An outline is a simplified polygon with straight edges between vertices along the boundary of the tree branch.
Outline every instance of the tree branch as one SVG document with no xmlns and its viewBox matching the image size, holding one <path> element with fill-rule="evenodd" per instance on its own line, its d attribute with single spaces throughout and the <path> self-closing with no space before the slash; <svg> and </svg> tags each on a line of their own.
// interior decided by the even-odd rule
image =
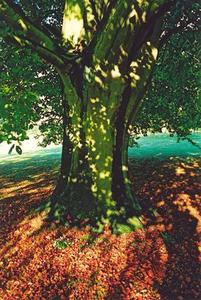
<svg viewBox="0 0 201 300">
<path fill-rule="evenodd" d="M 98 24 L 97 29 L 89 44 L 85 49 L 83 54 L 83 58 L 86 64 L 90 64 L 91 58 L 92 58 L 93 50 L 95 47 L 98 41 L 98 40 L 102 33 L 109 19 L 112 9 L 114 8 L 117 1 L 115 0 L 111 0 L 107 8 L 105 11 L 104 15 Z"/>
<path fill-rule="evenodd" d="M 18 37 L 20 36 L 13 35 L 9 35 L 8 33 L 8 35 L 4 37 L 4 39 L 13 44 L 19 47 L 27 47 L 37 52 L 39 56 L 45 60 L 53 65 L 58 67 L 59 68 L 63 68 L 64 64 L 64 61 L 52 52 L 36 43 L 35 43 L 27 38 L 25 39 Z"/>
<path fill-rule="evenodd" d="M 85 5 L 84 1 L 81 1 L 80 3 L 80 7 L 81 13 L 83 20 L 83 24 L 85 32 L 87 37 L 89 37 L 91 31 L 91 27 L 88 21 L 87 10 L 85 6 Z"/>
<path fill-rule="evenodd" d="M 10 26 L 15 30 L 19 32 L 26 37 L 26 36 L 30 37 L 34 40 L 35 40 L 51 51 L 54 51 L 56 47 L 55 46 L 53 40 L 47 36 L 44 32 L 34 25 L 24 14 L 20 7 L 12 1 L 10 0 L 0 0 L 0 12 L 2 16 L 2 17 L 7 23 Z"/>
<path fill-rule="evenodd" d="M 2 18 L 8 25 L 13 31 L 13 37 L 17 43 L 21 46 L 29 46 L 36 51 L 44 58 L 49 62 L 57 65 L 57 67 L 61 67 L 66 62 L 70 62 L 75 59 L 76 56 L 73 54 L 67 54 L 61 49 L 59 47 L 44 31 L 30 21 L 28 17 L 24 15 L 24 14 L 20 7 L 11 0 L 0 0 L 0 14 Z M 63 57 L 61 58 L 57 55 L 58 51 Z"/>
<path fill-rule="evenodd" d="M 95 1 L 93 0 L 89 0 L 91 6 L 92 12 L 94 16 L 95 20 L 97 24 L 100 22 L 99 16 L 96 8 Z"/>
<path fill-rule="evenodd" d="M 187 32 L 188 31 L 196 31 L 196 29 L 191 29 L 189 25 L 192 23 L 188 23 L 188 24 L 183 25 L 185 26 L 180 26 L 172 28 L 169 29 L 164 31 L 161 36 L 159 45 L 159 49 L 161 49 L 167 42 L 172 36 L 178 33 L 181 33 L 185 31 Z"/>
</svg>

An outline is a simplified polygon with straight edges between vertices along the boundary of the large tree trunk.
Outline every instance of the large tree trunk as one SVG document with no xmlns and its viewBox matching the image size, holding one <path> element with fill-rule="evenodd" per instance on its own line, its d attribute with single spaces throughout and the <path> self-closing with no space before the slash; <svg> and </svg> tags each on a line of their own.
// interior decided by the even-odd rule
<svg viewBox="0 0 201 300">
<path fill-rule="evenodd" d="M 89 107 L 85 115 L 81 121 L 82 125 L 77 127 L 77 122 L 71 126 L 73 132 L 71 136 L 72 140 L 68 140 L 68 135 L 64 134 L 61 163 L 61 173 L 56 188 L 52 197 L 52 207 L 51 214 L 56 213 L 59 218 L 67 217 L 71 216 L 74 221 L 88 218 L 93 223 L 100 219 L 106 223 L 109 219 L 113 220 L 117 217 L 125 218 L 128 213 L 134 215 L 138 206 L 132 195 L 129 183 L 128 174 L 127 145 L 127 137 L 122 136 L 122 130 L 119 126 L 115 126 L 116 121 L 110 124 L 111 115 L 108 116 L 107 109 L 97 102 L 94 104 L 92 99 L 93 106 Z"/>
<path fill-rule="evenodd" d="M 118 219 L 125 219 L 129 216 L 132 216 L 139 212 L 139 206 L 135 198 L 132 194 L 128 176 L 128 128 L 130 115 L 135 113 L 138 107 L 147 83 L 150 73 L 146 71 L 142 73 L 140 83 L 135 82 L 135 95 L 132 94 L 131 80 L 123 80 L 115 66 L 113 70 L 109 69 L 106 74 L 105 80 L 100 72 L 91 68 L 85 68 L 79 87 L 75 81 L 69 79 L 65 72 L 59 71 L 61 77 L 64 85 L 64 92 L 68 106 L 68 111 L 66 111 L 68 121 L 65 130 L 62 154 L 61 180 L 58 182 L 52 208 L 51 213 L 56 213 L 60 218 L 66 217 L 71 219 L 75 222 L 85 219 L 89 219 L 93 224 L 100 220 L 103 223 L 112 222 Z M 142 70 L 144 64 L 144 60 L 139 65 L 138 75 Z M 150 59 L 149 52 L 147 52 L 145 61 Z M 135 105 L 130 105 L 131 100 Z"/>
<path fill-rule="evenodd" d="M 73 86 L 69 87 L 69 82 L 65 79 L 65 74 L 61 74 L 64 84 L 66 97 L 69 103 L 71 96 L 78 99 L 76 109 L 69 107 L 68 116 L 68 123 L 65 127 L 62 151 L 61 168 L 61 172 L 60 177 L 52 198 L 52 206 L 51 215 L 54 213 L 63 218 L 63 214 L 68 217 L 72 216 L 74 221 L 89 218 L 91 222 L 96 222 L 98 218 L 104 222 L 118 215 L 120 210 L 125 206 L 126 200 L 123 204 L 122 194 L 126 198 L 125 190 L 130 187 L 125 185 L 126 180 L 120 177 L 127 167 L 127 162 L 122 152 L 125 152 L 127 141 L 124 147 L 120 143 L 117 145 L 121 129 L 115 126 L 114 111 L 111 106 L 106 105 L 109 99 L 104 90 L 96 89 L 95 84 L 91 87 L 85 80 L 81 89 L 86 92 L 81 97 L 77 95 L 76 90 Z M 118 158 L 119 154 L 121 158 L 114 160 L 113 157 Z M 123 187 L 122 191 L 118 196 L 118 192 Z M 126 214 L 122 210 L 121 215 Z M 118 156 L 114 153 L 118 152 Z"/>
<path fill-rule="evenodd" d="M 63 146 L 63 162 L 66 154 L 68 158 L 68 163 L 65 167 L 66 173 L 62 174 L 63 189 L 57 196 L 52 211 L 69 217 L 76 220 L 88 219 L 95 224 L 98 220 L 103 223 L 112 222 L 119 218 L 126 218 L 135 214 L 139 210 L 139 206 L 131 191 L 128 175 L 128 159 L 127 155 L 128 141 L 128 128 L 130 121 L 137 112 L 150 78 L 151 71 L 157 56 L 157 45 L 161 29 L 161 11 L 155 14 L 147 8 L 149 13 L 144 12 L 144 20 L 140 14 L 144 11 L 134 10 L 130 12 L 131 4 L 125 7 L 124 1 L 119 1 L 118 7 L 109 20 L 106 28 L 97 39 L 94 49 L 92 43 L 88 53 L 84 53 L 79 65 L 75 64 L 70 72 L 64 68 L 57 68 L 59 74 L 63 83 L 67 106 L 67 115 L 68 123 L 65 130 L 68 147 Z"/>
</svg>

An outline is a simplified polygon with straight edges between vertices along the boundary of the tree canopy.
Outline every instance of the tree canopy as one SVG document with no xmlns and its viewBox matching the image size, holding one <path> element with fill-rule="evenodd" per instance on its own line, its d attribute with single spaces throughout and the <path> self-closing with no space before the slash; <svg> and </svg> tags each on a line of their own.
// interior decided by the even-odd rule
<svg viewBox="0 0 201 300">
<path fill-rule="evenodd" d="M 198 17 L 194 15 L 198 7 L 194 4 L 195 9 L 191 13 L 193 17 L 193 21 L 190 29 L 182 24 L 185 30 L 179 31 L 166 40 L 161 48 L 159 58 L 156 65 L 148 91 L 144 99 L 143 105 L 132 127 L 131 132 L 148 134 L 147 131 L 160 132 L 164 127 L 172 133 L 176 133 L 180 136 L 185 136 L 190 133 L 190 129 L 196 129 L 201 127 L 200 121 L 201 119 L 200 113 L 201 107 L 200 102 L 200 36 L 197 25 Z M 26 132 L 34 126 L 39 124 L 39 129 L 43 137 L 42 145 L 45 146 L 51 142 L 58 143 L 62 142 L 63 112 L 61 90 L 58 77 L 54 69 L 41 60 L 37 53 L 30 49 L 25 48 L 21 49 L 14 45 L 1 40 L 1 72 L 0 76 L 1 86 L 1 99 L 0 103 L 1 117 L 1 132 L 0 139 L 9 143 L 14 142 L 19 143 L 28 137 Z M 56 5 L 56 0 L 51 10 L 47 12 L 47 16 L 43 20 L 45 13 L 45 4 L 33 2 L 28 4 L 25 0 L 23 3 L 27 9 L 27 14 L 33 13 L 35 23 L 40 20 L 42 24 L 49 26 L 54 26 L 58 29 L 61 25 L 61 14 L 62 8 L 61 4 Z M 74 18 L 81 19 L 82 1 L 73 1 L 69 3 L 73 13 L 70 19 Z M 169 34 L 168 28 L 172 29 L 173 18 L 168 18 L 164 27 Z M 91 17 L 90 22 L 94 21 L 90 5 L 86 8 Z M 60 10 L 60 16 L 58 19 L 58 10 Z M 89 31 L 90 25 L 86 25 Z M 100 6 L 98 9 L 100 16 Z M 47 22 L 48 17 L 51 21 Z"/>
</svg>

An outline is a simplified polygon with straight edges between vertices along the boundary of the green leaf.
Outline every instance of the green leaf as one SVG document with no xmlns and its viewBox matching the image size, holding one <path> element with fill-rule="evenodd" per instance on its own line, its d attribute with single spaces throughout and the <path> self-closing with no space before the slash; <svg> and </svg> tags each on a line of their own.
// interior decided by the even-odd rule
<svg viewBox="0 0 201 300">
<path fill-rule="evenodd" d="M 55 239 L 53 246 L 56 248 L 60 250 L 62 250 L 73 244 L 73 242 L 69 239 L 65 240 L 61 239 L 57 239 L 56 241 Z"/>
<path fill-rule="evenodd" d="M 20 146 L 17 145 L 15 149 L 16 149 L 16 151 L 20 156 L 22 154 L 22 150 Z"/>
</svg>

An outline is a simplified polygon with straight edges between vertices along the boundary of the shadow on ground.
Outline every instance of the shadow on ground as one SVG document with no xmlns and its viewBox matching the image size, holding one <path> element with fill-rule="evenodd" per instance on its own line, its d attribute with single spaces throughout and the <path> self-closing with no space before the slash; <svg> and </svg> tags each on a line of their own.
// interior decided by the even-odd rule
<svg viewBox="0 0 201 300">
<path fill-rule="evenodd" d="M 161 285 L 156 285 L 160 291 L 162 299 L 184 299 L 188 300 L 201 298 L 200 283 L 200 276 L 199 245 L 201 229 L 200 207 L 201 193 L 201 163 L 200 159 L 169 159 L 160 163 L 156 160 L 150 161 L 146 160 L 139 162 L 132 162 L 131 175 L 134 188 L 140 200 L 143 210 L 145 227 L 155 227 L 160 231 L 166 245 L 168 252 L 168 261 L 166 265 L 166 270 L 165 277 Z"/>
<path fill-rule="evenodd" d="M 43 160 L 28 160 L 20 165 L 4 166 L 1 173 L 0 182 L 3 186 L 1 190 L 0 211 L 0 299 L 16 299 L 24 297 L 28 299 L 89 299 L 152 300 L 193 300 L 200 299 L 200 286 L 198 281 L 200 276 L 199 258 L 200 210 L 199 202 L 201 198 L 201 162 L 199 158 L 189 159 L 143 160 L 131 161 L 130 174 L 134 189 L 140 201 L 143 211 L 143 221 L 145 229 L 118 236 L 112 235 L 108 229 L 103 234 L 95 234 L 88 228 L 79 229 L 53 225 L 48 228 L 45 223 L 43 214 L 30 215 L 30 210 L 37 206 L 47 198 L 53 188 L 58 170 L 58 164 Z"/>
</svg>

